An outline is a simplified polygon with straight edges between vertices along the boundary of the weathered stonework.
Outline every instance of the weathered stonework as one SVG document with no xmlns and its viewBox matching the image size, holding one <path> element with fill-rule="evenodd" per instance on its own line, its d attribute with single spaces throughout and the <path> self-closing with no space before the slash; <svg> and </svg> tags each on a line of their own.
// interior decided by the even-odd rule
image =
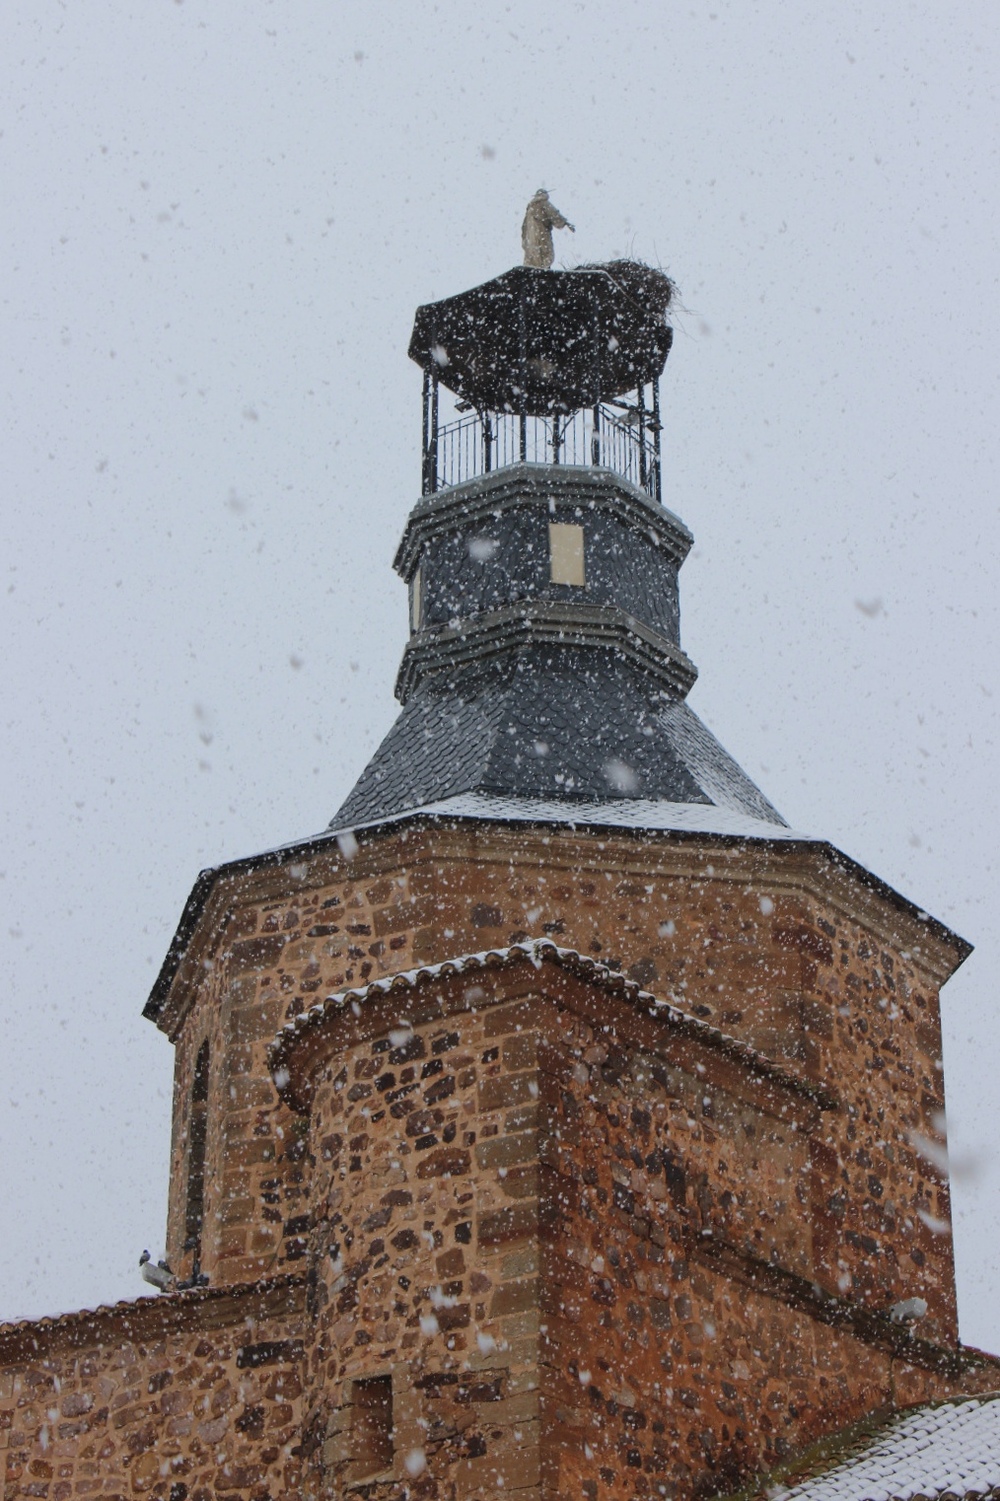
<svg viewBox="0 0 1000 1501">
<path fill-rule="evenodd" d="M 998 1369 L 958 1346 L 947 1185 L 932 1159 L 943 1107 L 938 989 L 965 953 L 960 942 L 821 844 L 420 821 L 360 836 L 348 858 L 332 840 L 216 875 L 158 1003 L 158 1022 L 177 1045 L 168 1260 L 186 1278 L 197 1261 L 210 1287 L 90 1316 L 0 1330 L 0 1445 L 7 1439 L 7 1496 L 285 1497 L 546 1498 L 700 1497 L 725 1491 L 875 1409 L 998 1385 Z M 197 1250 L 189 1244 L 195 1062 L 208 1044 L 204 1200 Z M 894 1305 L 918 1297 L 928 1308 L 913 1328 L 893 1321 Z M 491 954 L 447 969 L 448 957 Z"/>
<path fill-rule="evenodd" d="M 285 1281 L 242 1292 L 198 1291 L 31 1324 L 0 1326 L 0 1452 L 5 1462 L 3 1498 L 144 1497 L 176 1501 L 213 1501 L 216 1496 L 291 1498 L 299 1495 L 304 1296 L 301 1285 Z"/>
<path fill-rule="evenodd" d="M 275 871 L 236 880 L 243 901 L 230 904 L 223 880 L 201 931 L 207 945 L 181 968 L 162 1020 L 177 1039 L 175 1172 L 172 1177 L 169 1260 L 183 1266 L 184 1120 L 196 1054 L 206 1037 L 219 1064 L 211 1079 L 208 1235 L 203 1264 L 209 1275 L 231 1281 L 279 1271 L 303 1252 L 302 1127 L 273 1103 L 265 1053 L 277 1028 L 325 994 L 444 957 L 543 935 L 609 965 L 814 1081 L 832 1084 L 841 1102 L 827 1156 L 817 1142 L 817 1169 L 828 1181 L 815 1207 L 822 1265 L 836 1286 L 846 1278 L 874 1298 L 940 1264 L 939 1329 L 956 1335 L 949 1238 L 926 1224 L 949 1219 L 946 1183 L 907 1137 L 934 1136 L 943 1101 L 937 988 L 956 960 L 935 931 L 861 885 L 817 848 L 756 847 L 718 842 L 459 828 L 449 833 L 416 830 L 371 839 L 352 863 L 328 851 L 293 864 L 299 875 L 278 894 Z M 897 1206 L 903 1181 L 913 1186 L 907 1224 L 897 1227 Z"/>
</svg>

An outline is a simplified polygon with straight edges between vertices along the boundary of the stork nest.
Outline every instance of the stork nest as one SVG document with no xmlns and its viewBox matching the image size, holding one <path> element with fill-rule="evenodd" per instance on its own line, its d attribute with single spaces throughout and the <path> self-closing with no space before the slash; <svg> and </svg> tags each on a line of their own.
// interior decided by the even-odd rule
<svg viewBox="0 0 1000 1501">
<path fill-rule="evenodd" d="M 627 259 L 620 259 L 609 262 L 579 266 L 579 270 L 602 270 L 635 302 L 644 309 L 664 316 L 678 292 L 676 285 L 663 271 L 640 262 Z"/>
</svg>

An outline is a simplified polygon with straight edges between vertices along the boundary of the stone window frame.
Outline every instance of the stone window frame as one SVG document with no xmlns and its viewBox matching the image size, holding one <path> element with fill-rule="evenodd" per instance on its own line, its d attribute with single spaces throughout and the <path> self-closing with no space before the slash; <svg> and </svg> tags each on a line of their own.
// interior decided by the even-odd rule
<svg viewBox="0 0 1000 1501">
<path fill-rule="evenodd" d="M 349 1452 L 349 1462 L 345 1479 L 348 1485 L 370 1484 L 393 1477 L 396 1465 L 397 1451 L 394 1406 L 395 1393 L 392 1369 L 354 1379 L 350 1385 L 349 1409 L 347 1431 Z M 383 1451 L 371 1456 L 360 1457 L 355 1450 L 363 1427 L 359 1416 L 364 1413 L 381 1416 L 388 1414 L 388 1427 L 380 1423 L 370 1425 L 369 1438 L 375 1438 L 375 1447 Z M 370 1393 L 387 1393 L 387 1403 L 371 1402 L 359 1402 L 362 1391 Z"/>
<path fill-rule="evenodd" d="M 323 1467 L 326 1484 L 335 1486 L 338 1494 L 361 1491 L 373 1485 L 411 1481 L 414 1477 L 406 1470 L 406 1457 L 413 1450 L 424 1447 L 426 1440 L 420 1396 L 412 1384 L 413 1373 L 407 1360 L 375 1364 L 343 1382 L 341 1402 L 330 1411 L 323 1454 Z M 387 1377 L 391 1380 L 393 1453 L 391 1464 L 384 1471 L 361 1473 L 355 1466 L 352 1456 L 352 1426 L 355 1388 L 360 1382 Z"/>
</svg>

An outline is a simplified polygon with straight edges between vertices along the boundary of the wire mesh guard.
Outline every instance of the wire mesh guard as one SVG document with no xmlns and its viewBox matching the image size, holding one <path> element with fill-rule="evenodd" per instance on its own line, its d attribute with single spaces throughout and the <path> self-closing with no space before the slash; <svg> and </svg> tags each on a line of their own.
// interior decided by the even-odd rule
<svg viewBox="0 0 1000 1501">
<path fill-rule="evenodd" d="M 504 413 L 472 413 L 440 426 L 432 422 L 425 434 L 424 493 L 432 493 L 519 462 L 608 468 L 646 492 L 656 503 L 661 501 L 659 421 L 655 407 L 651 413 L 642 406 L 620 402 L 544 417 Z"/>
</svg>

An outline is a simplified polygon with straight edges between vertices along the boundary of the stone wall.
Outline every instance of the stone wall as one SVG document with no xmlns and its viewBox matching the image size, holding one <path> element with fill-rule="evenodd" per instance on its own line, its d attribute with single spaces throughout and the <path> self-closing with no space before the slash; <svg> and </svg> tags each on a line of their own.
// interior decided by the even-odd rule
<svg viewBox="0 0 1000 1501">
<path fill-rule="evenodd" d="M 950 937 L 820 845 L 755 846 L 717 839 L 461 826 L 370 835 L 349 860 L 332 845 L 219 878 L 192 932 L 159 1020 L 177 1048 L 168 1258 L 187 1277 L 193 1266 L 185 1241 L 195 1059 L 209 1043 L 203 1266 L 212 1286 L 90 1314 L 0 1329 L 0 1447 L 7 1464 L 5 1497 L 150 1496 L 159 1501 L 337 1496 L 369 1501 L 496 1501 L 514 1491 L 571 1501 L 713 1494 L 879 1407 L 997 1386 L 996 1367 L 958 1349 L 946 1183 L 934 1162 L 942 1102 L 938 989 L 961 955 Z M 458 955 L 502 949 L 537 936 L 583 956 L 492 961 L 459 974 L 388 979 Z M 269 1076 L 274 1033 L 340 991 L 313 1024 L 298 1026 L 280 1096 Z M 929 1308 L 914 1330 L 892 1322 L 892 1304 L 918 1295 Z M 689 1021 L 668 1021 L 639 987 L 684 1010 Z"/>
<path fill-rule="evenodd" d="M 303 1345 L 302 1286 L 284 1282 L 246 1290 L 243 1295 L 201 1291 L 117 1305 L 91 1313 L 0 1328 L 0 1457 L 4 1463 L 3 1501 L 37 1498 L 60 1501 L 93 1496 L 112 1501 L 141 1496 L 153 1501 L 210 1501 L 227 1496 L 246 1501 L 291 1501 L 299 1495 Z"/>
<path fill-rule="evenodd" d="M 210 1189 L 203 1266 L 213 1280 L 240 1281 L 289 1270 L 304 1251 L 308 1209 L 300 1122 L 277 1100 L 267 1076 L 266 1051 L 277 1027 L 328 993 L 441 958 L 544 935 L 626 973 L 651 990 L 785 1063 L 805 1079 L 831 1083 L 841 1102 L 825 1136 L 813 1140 L 811 1223 L 816 1275 L 828 1289 L 862 1298 L 874 1307 L 917 1293 L 928 1298 L 934 1337 L 955 1341 L 956 1328 L 947 1185 L 920 1145 L 937 1137 L 943 1100 L 937 987 L 956 962 L 955 948 L 814 846 L 757 847 L 716 840 L 463 828 L 373 836 L 349 862 L 334 850 L 240 878 L 206 915 L 164 1016 L 178 1044 L 176 1148 L 171 1186 L 169 1260 L 184 1268 L 183 1207 L 186 1189 L 185 1116 L 196 1049 L 209 1036 L 213 1051 L 209 1139 Z M 790 1208 L 784 1234 L 800 1234 L 800 1214 Z"/>
<path fill-rule="evenodd" d="M 408 1483 L 418 1496 L 469 1497 L 537 1491 L 539 1471 L 538 1102 L 536 1034 L 522 1028 L 523 1008 L 486 1005 L 487 990 L 475 974 L 461 985 L 457 1007 L 442 1006 L 439 994 L 376 998 L 357 1018 L 346 1012 L 328 1066 L 321 1066 L 309 1116 L 315 1187 L 312 1260 L 318 1339 L 310 1359 L 308 1380 L 315 1494 L 340 1494 L 355 1476 L 352 1401 L 353 1383 L 384 1373 L 392 1376 L 396 1436 L 394 1465 L 373 1482 L 372 1495 L 395 1495 Z"/>
<path fill-rule="evenodd" d="M 823 1140 L 834 1111 L 790 1073 L 762 1073 L 723 1040 L 676 1030 L 641 1004 L 552 964 L 522 961 L 419 982 L 332 1007 L 287 1050 L 288 1094 L 309 1109 L 314 1196 L 310 1273 L 317 1339 L 307 1364 L 307 1494 L 471 1498 L 543 1491 L 552 1498 L 713 1495 L 894 1399 L 895 1370 L 904 1359 L 911 1388 L 925 1396 L 996 1381 L 881 1317 L 865 1324 L 850 1301 L 817 1293 L 811 1217 L 816 1171 L 809 1140 Z M 390 1463 L 359 1470 L 355 1383 L 390 1378 L 397 1441 Z"/>
</svg>

